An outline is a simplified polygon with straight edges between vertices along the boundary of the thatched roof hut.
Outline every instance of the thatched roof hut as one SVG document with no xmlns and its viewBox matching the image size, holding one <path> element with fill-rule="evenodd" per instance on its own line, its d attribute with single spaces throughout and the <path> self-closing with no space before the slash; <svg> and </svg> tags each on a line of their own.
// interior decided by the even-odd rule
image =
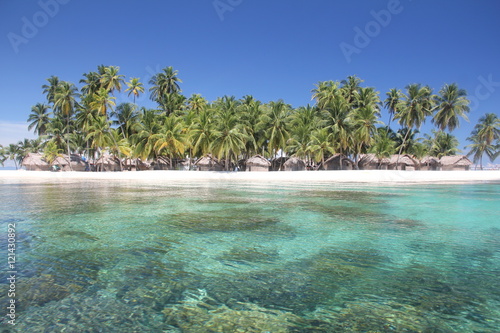
<svg viewBox="0 0 500 333">
<path fill-rule="evenodd" d="M 364 170 L 377 170 L 375 169 L 387 170 L 390 162 L 390 158 L 381 158 L 381 159 L 376 156 L 376 154 L 371 153 L 369 154 L 364 154 L 360 155 L 360 158 L 358 162 L 359 169 Z"/>
<path fill-rule="evenodd" d="M 246 163 L 246 171 L 269 171 L 270 165 L 271 167 L 271 162 L 266 159 L 260 155 L 255 155 L 247 160 Z"/>
<path fill-rule="evenodd" d="M 295 156 L 293 156 L 290 158 L 283 164 L 285 171 L 304 171 L 306 168 L 306 163 L 302 160 Z"/>
<path fill-rule="evenodd" d="M 219 163 L 219 161 L 213 157 L 211 156 L 213 155 L 209 154 L 198 159 L 194 164 L 195 164 L 199 171 L 222 171 L 223 169 L 223 165 Z"/>
<path fill-rule="evenodd" d="M 422 158 L 419 163 L 420 164 L 419 169 L 422 170 L 439 170 L 440 166 L 440 163 L 438 158 L 431 156 L 426 156 Z"/>
<path fill-rule="evenodd" d="M 443 156 L 439 161 L 441 166 L 441 170 L 460 170 L 465 171 L 469 170 L 471 165 L 473 164 L 466 156 L 462 155 L 457 155 L 453 156 Z"/>
<path fill-rule="evenodd" d="M 406 154 L 401 154 L 403 155 L 392 155 L 390 159 L 390 161 L 388 167 L 389 170 L 406 170 L 410 171 L 415 170 L 418 166 L 418 162 L 413 159 L 410 155 Z"/>
<path fill-rule="evenodd" d="M 21 166 L 25 167 L 27 171 L 49 171 L 50 167 L 49 163 L 47 163 L 43 157 L 43 154 L 39 153 L 30 153 L 21 161 Z"/>
<path fill-rule="evenodd" d="M 352 170 L 354 165 L 354 162 L 344 155 L 342 154 L 335 154 L 326 160 L 323 166 L 324 170 Z"/>
<path fill-rule="evenodd" d="M 97 159 L 95 163 L 96 167 L 96 171 L 121 171 L 120 162 L 120 160 L 116 157 L 115 156 L 106 154 L 107 155 L 103 155 L 98 159 Z"/>
</svg>

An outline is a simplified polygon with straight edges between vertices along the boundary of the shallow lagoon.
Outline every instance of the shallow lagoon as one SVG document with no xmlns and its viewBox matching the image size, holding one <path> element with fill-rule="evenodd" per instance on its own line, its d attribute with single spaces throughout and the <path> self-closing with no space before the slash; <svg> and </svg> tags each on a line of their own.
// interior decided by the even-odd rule
<svg viewBox="0 0 500 333">
<path fill-rule="evenodd" d="M 355 332 L 379 331 L 386 332 L 496 332 L 500 326 L 500 232 L 499 212 L 500 185 L 490 183 L 442 185 L 333 185 L 254 184 L 242 182 L 176 182 L 168 184 L 129 181 L 89 182 L 29 184 L 11 182 L 0 185 L 3 210 L 0 220 L 5 231 L 8 223 L 16 223 L 17 252 L 16 311 L 16 329 L 20 332 L 224 332 Z M 1 285 L 1 304 L 8 304 L 6 282 Z M 2 249 L 7 249 L 7 231 L 0 237 Z M 7 318 L 2 315 L 5 328 Z"/>
</svg>

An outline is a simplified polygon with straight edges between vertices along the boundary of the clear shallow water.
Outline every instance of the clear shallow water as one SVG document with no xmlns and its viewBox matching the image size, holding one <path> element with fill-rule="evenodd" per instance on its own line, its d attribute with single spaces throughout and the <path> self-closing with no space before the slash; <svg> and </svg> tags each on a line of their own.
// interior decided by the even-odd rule
<svg viewBox="0 0 500 333">
<path fill-rule="evenodd" d="M 353 332 L 498 332 L 500 325 L 500 230 L 499 214 L 500 184 L 380 186 L 348 186 L 223 183 L 180 183 L 165 185 L 128 182 L 76 182 L 60 184 L 0 184 L 0 197 L 2 204 L 0 243 L 5 254 L 7 246 L 7 223 L 16 223 L 18 278 L 16 282 L 16 330 L 20 332 L 224 332 Z M 8 285 L 0 284 L 0 301 L 6 305 Z M 2 326 L 8 327 L 3 315 Z"/>
</svg>

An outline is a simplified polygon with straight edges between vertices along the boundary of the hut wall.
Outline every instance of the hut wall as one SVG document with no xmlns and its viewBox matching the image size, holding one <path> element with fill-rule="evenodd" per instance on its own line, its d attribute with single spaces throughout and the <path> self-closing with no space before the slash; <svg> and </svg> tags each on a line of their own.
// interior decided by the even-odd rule
<svg viewBox="0 0 500 333">
<path fill-rule="evenodd" d="M 285 165 L 285 171 L 304 171 L 305 169 L 305 165 L 299 165 L 295 164 L 293 165 Z"/>
<path fill-rule="evenodd" d="M 252 165 L 247 165 L 246 170 L 246 171 L 251 172 L 267 172 L 269 171 L 269 167 L 268 166 Z"/>
</svg>

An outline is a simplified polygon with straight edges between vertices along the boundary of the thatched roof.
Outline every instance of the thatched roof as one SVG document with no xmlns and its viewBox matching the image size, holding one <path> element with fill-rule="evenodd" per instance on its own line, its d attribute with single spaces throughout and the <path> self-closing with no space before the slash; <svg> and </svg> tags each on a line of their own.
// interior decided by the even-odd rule
<svg viewBox="0 0 500 333">
<path fill-rule="evenodd" d="M 113 165 L 117 165 L 120 163 L 118 158 L 112 155 L 106 154 L 107 155 L 103 155 L 96 160 L 95 164 L 109 165 L 109 166 Z"/>
<path fill-rule="evenodd" d="M 338 160 L 338 161 L 342 160 L 344 162 L 351 163 L 349 164 L 354 164 L 354 162 L 346 156 L 342 154 L 338 153 L 337 153 L 328 158 L 325 162 L 325 164 L 327 164 Z"/>
<path fill-rule="evenodd" d="M 54 160 L 52 164 L 55 165 L 63 166 L 68 165 L 70 164 L 69 159 L 68 160 L 67 155 L 63 155 L 65 156 L 59 156 Z"/>
<path fill-rule="evenodd" d="M 306 164 L 304 161 L 295 156 L 293 156 L 289 158 L 284 164 L 285 168 L 286 167 L 305 168 Z"/>
<path fill-rule="evenodd" d="M 376 154 L 371 153 L 369 154 L 364 154 L 360 155 L 360 159 L 359 159 L 358 163 L 359 165 L 378 164 L 376 165 L 383 164 L 388 164 L 390 163 L 390 159 L 388 158 L 383 158 L 381 159 L 377 158 Z"/>
<path fill-rule="evenodd" d="M 271 166 L 271 162 L 266 159 L 260 155 L 255 155 L 247 160 L 246 163 L 247 166 L 258 166 L 267 167 Z"/>
<path fill-rule="evenodd" d="M 27 169 L 40 168 L 48 168 L 49 164 L 44 160 L 43 155 L 44 154 L 38 153 L 28 153 L 28 154 L 22 161 L 21 165 L 27 168 Z"/>
<path fill-rule="evenodd" d="M 198 166 L 213 166 L 219 164 L 220 164 L 217 159 L 216 159 L 209 154 L 198 159 L 194 164 Z"/>
<path fill-rule="evenodd" d="M 415 160 L 410 156 L 406 154 L 403 155 L 393 155 L 391 156 L 389 164 L 397 164 L 402 165 L 413 166 L 417 164 Z M 399 156 L 399 162 L 398 160 L 398 156 Z"/>
<path fill-rule="evenodd" d="M 424 156 L 420 161 L 420 163 L 425 165 L 428 164 L 439 164 L 439 159 L 435 157 L 431 156 Z"/>
<path fill-rule="evenodd" d="M 450 165 L 459 166 L 469 166 L 473 164 L 466 156 L 462 155 L 456 155 L 454 156 L 444 156 L 439 160 L 442 166 L 452 166 Z"/>
</svg>

